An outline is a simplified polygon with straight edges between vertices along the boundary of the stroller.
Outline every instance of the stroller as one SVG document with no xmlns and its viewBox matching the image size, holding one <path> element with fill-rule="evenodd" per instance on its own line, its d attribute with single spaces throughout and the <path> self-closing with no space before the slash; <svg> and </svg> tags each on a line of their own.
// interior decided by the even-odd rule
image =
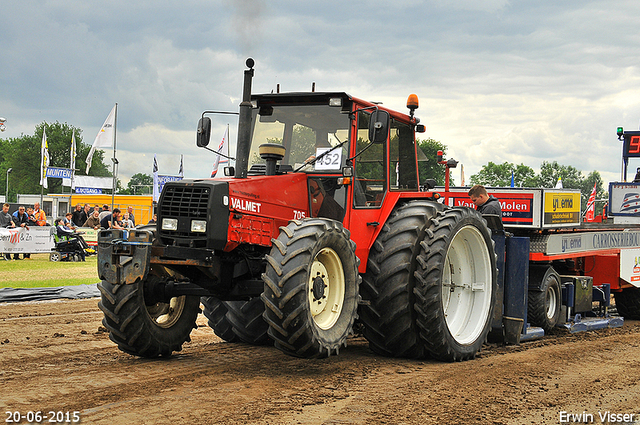
<svg viewBox="0 0 640 425">
<path fill-rule="evenodd" d="M 74 234 L 67 236 L 58 236 L 56 226 L 51 226 L 50 234 L 53 238 L 56 246 L 52 249 L 49 260 L 54 262 L 63 261 L 74 261 L 72 262 L 84 261 L 84 259 L 87 254 L 80 241 Z"/>
</svg>

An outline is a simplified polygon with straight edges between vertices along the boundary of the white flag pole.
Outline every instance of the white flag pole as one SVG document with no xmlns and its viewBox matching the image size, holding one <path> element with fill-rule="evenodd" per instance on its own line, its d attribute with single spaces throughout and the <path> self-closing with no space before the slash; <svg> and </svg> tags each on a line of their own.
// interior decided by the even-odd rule
<svg viewBox="0 0 640 425">
<path fill-rule="evenodd" d="M 112 157 L 113 165 L 113 175 L 112 192 L 111 213 L 113 214 L 115 194 L 117 178 L 117 169 L 118 161 L 116 157 L 116 145 L 117 123 L 117 102 L 115 105 L 115 117 L 114 121 L 113 142 L 113 159 Z"/>
</svg>

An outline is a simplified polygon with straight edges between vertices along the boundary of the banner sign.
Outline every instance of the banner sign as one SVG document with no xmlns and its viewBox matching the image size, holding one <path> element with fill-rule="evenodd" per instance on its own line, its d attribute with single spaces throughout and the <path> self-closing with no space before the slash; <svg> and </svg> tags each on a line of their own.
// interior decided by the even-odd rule
<svg viewBox="0 0 640 425">
<path fill-rule="evenodd" d="M 14 254 L 23 253 L 50 253 L 55 244 L 51 230 L 56 229 L 49 226 L 30 226 L 28 230 L 22 227 L 12 228 L 0 228 L 0 253 L 10 253 Z"/>
<path fill-rule="evenodd" d="M 165 184 L 168 182 L 179 181 L 183 179 L 183 177 L 179 176 L 159 175 L 157 180 L 158 182 L 158 193 L 161 193 Z"/>
<path fill-rule="evenodd" d="M 75 189 L 75 193 L 78 194 L 103 194 L 102 189 L 98 188 L 84 187 L 76 187 Z"/>
<path fill-rule="evenodd" d="M 51 167 L 47 167 L 46 173 L 46 177 L 53 178 L 62 178 L 69 179 L 71 178 L 73 173 L 71 169 L 63 168 Z"/>
<path fill-rule="evenodd" d="M 620 252 L 620 278 L 632 284 L 637 287 L 640 287 L 640 250 L 636 249 L 622 249 Z"/>
<path fill-rule="evenodd" d="M 616 216 L 636 216 L 640 215 L 640 183 L 617 183 L 609 183 L 609 215 Z"/>
<path fill-rule="evenodd" d="M 580 193 L 570 193 L 551 190 L 544 192 L 544 217 L 543 225 L 552 224 L 569 224 L 567 223 L 579 224 L 581 207 L 580 197 Z"/>
<path fill-rule="evenodd" d="M 521 192 L 501 193 L 489 192 L 489 194 L 496 197 L 500 203 L 503 217 L 502 220 L 505 225 L 522 226 L 534 226 L 534 193 L 528 192 Z M 452 193 L 450 198 L 453 199 L 452 206 L 460 206 L 476 208 L 466 193 Z"/>
<path fill-rule="evenodd" d="M 29 226 L 29 228 L 18 227 L 14 228 L 0 228 L 0 253 L 10 253 L 14 254 L 31 253 L 50 253 L 55 244 L 52 232 L 55 232 L 55 227 L 51 226 Z M 98 230 L 81 227 L 74 230 L 80 233 L 89 246 L 97 246 L 97 242 Z"/>
</svg>

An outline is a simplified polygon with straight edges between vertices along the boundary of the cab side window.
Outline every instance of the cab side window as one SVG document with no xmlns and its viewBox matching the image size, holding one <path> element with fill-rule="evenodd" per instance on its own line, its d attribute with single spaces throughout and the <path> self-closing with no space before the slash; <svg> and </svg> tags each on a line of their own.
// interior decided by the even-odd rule
<svg viewBox="0 0 640 425">
<path fill-rule="evenodd" d="M 416 150 L 414 137 L 412 128 L 407 124 L 392 120 L 390 132 L 390 190 L 414 191 L 418 191 L 418 182 L 416 162 Z"/>
<path fill-rule="evenodd" d="M 358 116 L 356 150 L 356 157 L 354 165 L 355 170 L 354 193 L 354 206 L 361 207 L 379 208 L 382 204 L 387 188 L 386 171 L 386 143 L 373 143 L 369 141 L 368 136 L 369 123 L 371 114 L 367 111 L 359 111 Z"/>
</svg>

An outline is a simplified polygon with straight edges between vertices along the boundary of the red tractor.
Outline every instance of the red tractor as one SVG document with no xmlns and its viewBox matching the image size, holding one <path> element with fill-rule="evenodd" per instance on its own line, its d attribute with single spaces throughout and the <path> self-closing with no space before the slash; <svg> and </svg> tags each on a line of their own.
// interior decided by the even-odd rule
<svg viewBox="0 0 640 425">
<path fill-rule="evenodd" d="M 358 320 L 373 351 L 382 355 L 420 358 L 428 355 L 447 361 L 471 359 L 476 355 L 490 330 L 496 291 L 496 261 L 490 231 L 481 215 L 471 208 L 446 208 L 429 189 L 433 182 L 419 182 L 415 133 L 425 130 L 413 113 L 418 106 L 416 96 L 409 97 L 409 116 L 340 92 L 286 93 L 251 95 L 253 60 L 248 60 L 239 115 L 236 166 L 225 168 L 225 177 L 187 180 L 165 184 L 158 205 L 158 225 L 129 231 L 103 230 L 99 236 L 100 307 L 111 339 L 125 352 L 147 358 L 179 351 L 195 325 L 201 302 L 213 331 L 224 340 L 273 345 L 290 355 L 313 358 L 337 354 Z M 198 127 L 197 143 L 201 148 L 209 144 L 211 120 L 203 115 Z"/>
</svg>

